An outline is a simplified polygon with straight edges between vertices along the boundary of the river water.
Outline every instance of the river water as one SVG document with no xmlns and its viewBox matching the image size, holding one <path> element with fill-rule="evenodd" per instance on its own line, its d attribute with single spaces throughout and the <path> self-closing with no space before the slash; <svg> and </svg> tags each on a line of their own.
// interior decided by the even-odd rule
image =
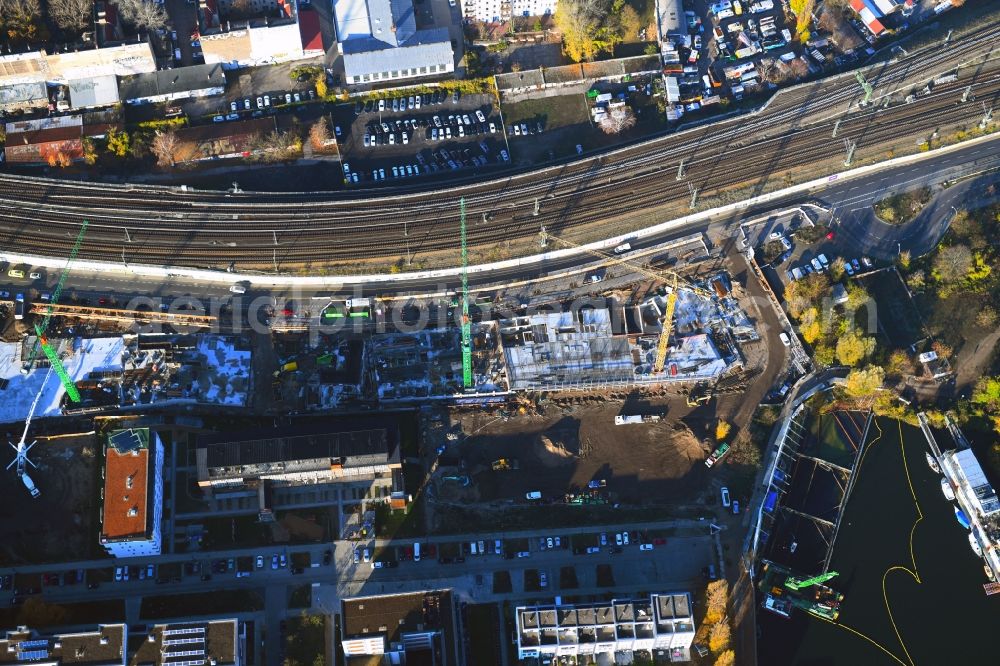
<svg viewBox="0 0 1000 666">
<path fill-rule="evenodd" d="M 985 596 L 982 585 L 987 581 L 981 561 L 968 546 L 967 531 L 956 522 L 951 502 L 946 501 L 940 490 L 940 477 L 925 464 L 926 441 L 919 429 L 894 421 L 878 419 L 872 425 L 871 443 L 866 449 L 835 546 L 830 568 L 841 574 L 827 584 L 845 594 L 838 623 L 830 623 L 798 611 L 788 620 L 758 608 L 758 663 L 764 666 L 791 664 L 810 666 L 953 665 L 957 666 L 1000 665 L 1000 595 Z M 942 447 L 952 443 L 947 435 L 937 438 Z"/>
</svg>

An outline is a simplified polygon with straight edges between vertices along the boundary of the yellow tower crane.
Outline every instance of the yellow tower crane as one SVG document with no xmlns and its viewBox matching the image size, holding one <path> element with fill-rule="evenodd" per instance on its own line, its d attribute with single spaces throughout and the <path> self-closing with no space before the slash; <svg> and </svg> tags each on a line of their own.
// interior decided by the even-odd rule
<svg viewBox="0 0 1000 666">
<path fill-rule="evenodd" d="M 552 240 L 569 247 L 587 252 L 606 262 L 617 264 L 656 280 L 666 282 L 671 286 L 666 299 L 666 305 L 653 368 L 654 373 L 659 374 L 664 370 L 678 294 L 678 285 L 683 284 L 684 288 L 709 299 L 713 296 L 710 292 L 693 285 L 686 279 L 668 268 L 655 271 L 610 254 L 581 246 L 564 239 L 549 235 L 543 228 L 540 233 L 543 244 L 548 240 Z"/>
</svg>

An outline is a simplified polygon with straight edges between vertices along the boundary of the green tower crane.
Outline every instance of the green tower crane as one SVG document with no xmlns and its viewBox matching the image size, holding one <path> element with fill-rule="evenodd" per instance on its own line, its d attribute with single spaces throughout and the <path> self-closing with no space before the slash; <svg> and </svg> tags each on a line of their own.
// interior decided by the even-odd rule
<svg viewBox="0 0 1000 666">
<path fill-rule="evenodd" d="M 460 226 L 462 270 L 461 268 L 462 297 L 461 342 L 462 351 L 463 385 L 466 391 L 474 390 L 474 381 L 472 365 L 471 336 L 471 324 L 469 316 L 468 263 L 466 215 L 464 197 L 460 199 Z"/>
<path fill-rule="evenodd" d="M 49 345 L 47 340 L 44 336 L 44 332 L 40 325 L 36 323 L 35 327 L 38 342 L 43 352 L 50 362 L 52 368 L 56 373 L 63 385 L 72 402 L 79 403 L 81 399 L 80 395 L 73 381 L 63 367 L 62 362 L 55 350 Z"/>
<path fill-rule="evenodd" d="M 50 299 L 48 308 L 40 326 L 36 326 L 37 331 L 40 327 L 41 332 L 35 342 L 23 367 L 25 373 L 30 372 L 36 359 L 42 335 L 47 332 L 52 315 L 53 308 L 59 301 L 64 286 L 69 274 L 69 268 L 79 252 L 81 245 L 89 224 L 88 220 L 83 220 L 81 228 L 55 288 Z"/>
<path fill-rule="evenodd" d="M 787 588 L 797 591 L 807 587 L 823 583 L 837 576 L 838 572 L 833 571 L 810 578 L 804 579 L 798 579 L 791 577 L 787 578 L 784 584 Z"/>
</svg>

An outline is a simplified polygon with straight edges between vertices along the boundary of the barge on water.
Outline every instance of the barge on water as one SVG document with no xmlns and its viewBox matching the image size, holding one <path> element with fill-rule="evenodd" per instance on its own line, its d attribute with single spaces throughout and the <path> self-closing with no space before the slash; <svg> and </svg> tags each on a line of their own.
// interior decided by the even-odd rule
<svg viewBox="0 0 1000 666">
<path fill-rule="evenodd" d="M 828 580 L 836 576 L 836 571 L 812 577 L 799 576 L 790 570 L 770 561 L 763 560 L 763 567 L 758 587 L 763 598 L 762 608 L 789 619 L 793 608 L 799 608 L 812 615 L 832 621 L 837 621 L 844 595 L 823 584 Z"/>
</svg>

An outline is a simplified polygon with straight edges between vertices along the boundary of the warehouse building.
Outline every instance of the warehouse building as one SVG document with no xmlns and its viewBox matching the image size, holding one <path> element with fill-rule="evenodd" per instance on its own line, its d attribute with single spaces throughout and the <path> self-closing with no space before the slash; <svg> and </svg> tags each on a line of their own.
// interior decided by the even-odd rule
<svg viewBox="0 0 1000 666">
<path fill-rule="evenodd" d="M 603 654 L 613 658 L 614 653 L 639 650 L 664 651 L 671 661 L 690 661 L 689 651 L 696 634 L 690 593 L 651 594 L 648 599 L 626 600 L 580 604 L 517 607 L 516 612 L 518 659 L 553 658 L 559 656 L 597 655 Z"/>
<path fill-rule="evenodd" d="M 447 28 L 417 30 L 414 10 L 411 0 L 334 0 L 335 25 L 340 49 L 343 54 L 346 82 L 351 85 L 427 77 L 439 77 L 454 71 L 454 56 Z"/>
<path fill-rule="evenodd" d="M 83 124 L 81 116 L 54 116 L 40 119 L 19 121 L 6 124 L 5 147 L 6 161 L 13 164 L 30 165 L 67 165 L 83 158 Z"/>
<path fill-rule="evenodd" d="M 309 57 L 304 54 L 301 34 L 297 18 L 275 21 L 226 22 L 226 30 L 218 28 L 201 32 L 200 41 L 206 64 L 219 64 L 227 70 L 289 62 Z"/>
<path fill-rule="evenodd" d="M 161 527 L 163 504 L 163 474 L 164 450 L 157 434 L 146 429 L 130 429 L 110 432 L 105 446 L 104 481 L 102 497 L 100 543 L 111 556 L 116 558 L 160 555 L 162 547 Z"/>
<path fill-rule="evenodd" d="M 226 82 L 223 67 L 219 64 L 205 64 L 136 75 L 122 78 L 119 83 L 119 91 L 122 100 L 131 105 L 158 103 L 220 95 L 224 94 Z"/>
<path fill-rule="evenodd" d="M 92 109 L 112 106 L 120 102 L 117 77 L 111 73 L 97 76 L 70 80 L 67 84 L 69 107 L 74 110 Z"/>
</svg>

